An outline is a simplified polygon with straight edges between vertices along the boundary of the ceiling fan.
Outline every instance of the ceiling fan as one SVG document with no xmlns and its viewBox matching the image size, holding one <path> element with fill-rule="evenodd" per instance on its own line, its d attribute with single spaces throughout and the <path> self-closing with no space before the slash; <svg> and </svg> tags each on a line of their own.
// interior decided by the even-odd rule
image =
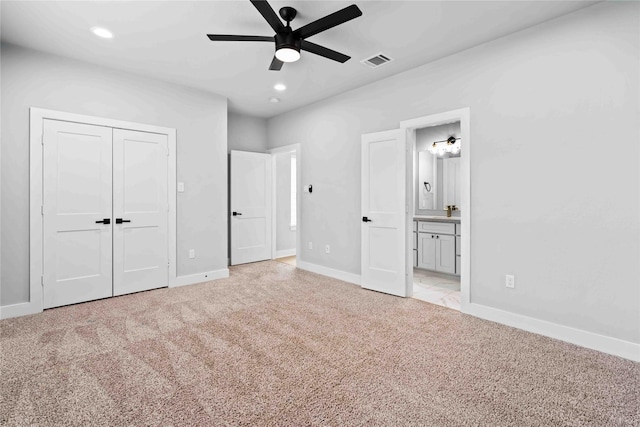
<svg viewBox="0 0 640 427">
<path fill-rule="evenodd" d="M 290 23 L 295 17 L 297 13 L 296 9 L 287 6 L 280 9 L 279 14 L 286 23 L 285 26 L 266 0 L 250 0 L 276 33 L 274 36 L 230 35 L 207 34 L 208 38 L 213 41 L 246 41 L 275 42 L 275 55 L 268 70 L 280 70 L 285 62 L 294 62 L 300 59 L 300 50 L 306 51 L 342 63 L 346 62 L 350 57 L 328 48 L 309 42 L 307 38 L 358 17 L 362 15 L 361 10 L 354 4 L 317 20 L 295 30 L 291 28 Z"/>
</svg>

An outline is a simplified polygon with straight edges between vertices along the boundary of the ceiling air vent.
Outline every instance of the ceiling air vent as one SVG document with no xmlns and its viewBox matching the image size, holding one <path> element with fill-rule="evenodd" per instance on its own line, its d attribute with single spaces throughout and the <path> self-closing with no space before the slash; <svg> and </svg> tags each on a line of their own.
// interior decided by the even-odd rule
<svg viewBox="0 0 640 427">
<path fill-rule="evenodd" d="M 377 54 L 361 61 L 364 65 L 366 65 L 371 68 L 376 68 L 384 64 L 393 61 L 391 60 L 394 60 L 387 56 L 382 53 Z"/>
</svg>

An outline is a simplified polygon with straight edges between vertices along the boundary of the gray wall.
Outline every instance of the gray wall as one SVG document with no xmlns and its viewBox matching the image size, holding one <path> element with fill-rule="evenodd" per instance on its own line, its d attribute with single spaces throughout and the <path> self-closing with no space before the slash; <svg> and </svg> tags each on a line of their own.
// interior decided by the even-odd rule
<svg viewBox="0 0 640 427">
<path fill-rule="evenodd" d="M 237 113 L 228 112 L 228 144 L 229 150 L 247 151 L 264 153 L 267 149 L 267 119 L 245 115 Z"/>
<path fill-rule="evenodd" d="M 185 275 L 227 268 L 227 98 L 179 86 L 132 75 L 12 46 L 1 45 L 1 115 L 2 125 L 1 206 L 2 210 L 1 239 L 1 306 L 28 301 L 29 291 L 29 107 L 38 107 L 109 118 L 177 128 L 177 180 L 185 182 L 187 191 L 177 196 L 177 275 Z M 188 249 L 195 249 L 197 258 L 188 260 Z"/>
<path fill-rule="evenodd" d="M 291 153 L 284 153 L 276 155 L 276 180 L 274 184 L 274 189 L 276 193 L 276 251 L 295 250 L 296 246 L 296 231 L 292 231 L 290 227 L 291 219 Z"/>
<path fill-rule="evenodd" d="M 267 149 L 267 119 L 242 114 L 229 111 L 227 119 L 228 133 L 228 152 L 232 150 L 265 153 Z M 230 261 L 231 247 L 231 219 L 228 215 L 228 241 L 227 256 Z M 229 195 L 231 190 L 230 173 L 230 168 L 228 171 L 228 187 Z M 230 201 L 230 196 L 227 205 L 227 212 L 231 213 Z M 230 155 L 227 158 L 228 165 L 230 165 Z"/>
<path fill-rule="evenodd" d="M 633 2 L 606 2 L 497 40 L 269 120 L 269 147 L 302 143 L 302 184 L 313 184 L 313 193 L 303 198 L 301 225 L 302 253 L 297 256 L 304 261 L 352 273 L 360 274 L 360 134 L 398 128 L 399 121 L 469 106 L 471 113 L 471 186 L 471 302 L 636 343 L 640 342 L 639 231 L 639 78 L 640 4 Z M 504 287 L 504 274 L 516 275 L 516 289 Z M 322 252 L 325 242 L 332 245 L 331 255 Z M 308 250 L 308 241 L 314 241 L 314 250 Z"/>
</svg>

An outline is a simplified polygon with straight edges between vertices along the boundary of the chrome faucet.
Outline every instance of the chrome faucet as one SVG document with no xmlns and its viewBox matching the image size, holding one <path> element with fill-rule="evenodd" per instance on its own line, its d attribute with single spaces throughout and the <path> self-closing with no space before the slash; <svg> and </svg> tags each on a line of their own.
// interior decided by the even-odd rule
<svg viewBox="0 0 640 427">
<path fill-rule="evenodd" d="M 447 217 L 451 217 L 452 211 L 454 211 L 459 210 L 457 206 L 455 205 L 447 205 L 447 207 L 445 210 L 447 213 Z"/>
</svg>

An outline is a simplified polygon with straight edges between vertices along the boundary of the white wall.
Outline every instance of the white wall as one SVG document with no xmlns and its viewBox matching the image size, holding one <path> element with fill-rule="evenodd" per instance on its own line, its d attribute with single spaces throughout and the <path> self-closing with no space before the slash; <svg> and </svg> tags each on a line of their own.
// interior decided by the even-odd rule
<svg viewBox="0 0 640 427">
<path fill-rule="evenodd" d="M 247 151 L 264 153 L 267 149 L 267 119 L 245 115 L 237 113 L 228 112 L 228 146 L 229 150 Z"/>
<path fill-rule="evenodd" d="M 292 153 L 283 153 L 275 155 L 276 161 L 276 179 L 273 187 L 276 193 L 276 251 L 282 252 L 286 251 L 288 252 L 295 251 L 296 247 L 296 230 L 292 231 L 290 227 L 291 221 L 291 157 Z"/>
<path fill-rule="evenodd" d="M 220 96 L 154 80 L 151 76 L 142 77 L 3 44 L 1 48 L 1 118 L 2 122 L 1 209 L 1 258 L 2 268 L 0 305 L 7 305 L 29 301 L 29 107 L 37 107 L 169 127 L 177 128 L 177 180 L 185 182 L 187 191 L 177 196 L 177 272 L 179 276 L 227 268 L 227 100 Z M 195 249 L 197 258 L 188 260 L 188 249 Z"/>
<path fill-rule="evenodd" d="M 298 228 L 302 238 L 301 260 L 359 275 L 360 271 L 360 136 L 365 133 L 397 128 L 399 121 L 469 106 L 471 113 L 471 185 L 471 302 L 635 343 L 640 343 L 639 229 L 639 78 L 640 4 L 633 2 L 605 2 L 580 11 L 269 120 L 269 147 L 300 143 L 304 152 L 301 184 L 313 184 L 313 193 L 302 198 L 302 218 Z M 504 274 L 516 275 L 516 289 L 504 287 Z M 333 245 L 331 255 L 321 253 L 325 243 Z M 309 240 L 314 242 L 314 250 L 307 249 Z"/>
</svg>

